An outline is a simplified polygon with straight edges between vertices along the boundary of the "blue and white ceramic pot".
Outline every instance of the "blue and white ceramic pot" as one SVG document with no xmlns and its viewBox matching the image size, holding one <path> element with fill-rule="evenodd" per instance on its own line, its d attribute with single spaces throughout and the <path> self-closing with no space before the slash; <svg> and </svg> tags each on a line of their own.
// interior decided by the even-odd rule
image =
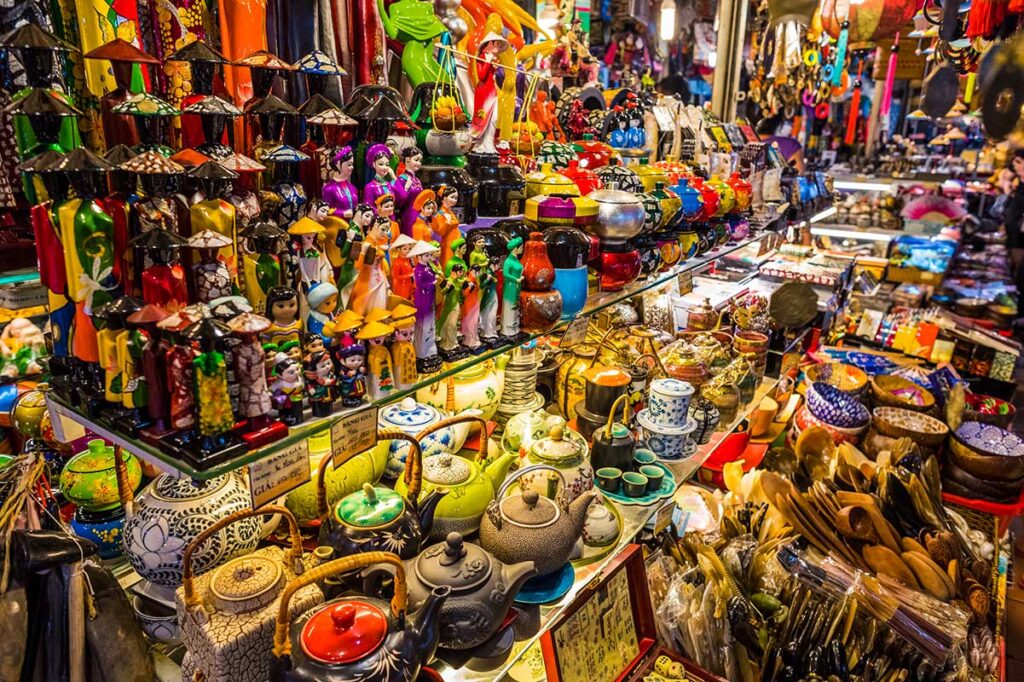
<svg viewBox="0 0 1024 682">
<path fill-rule="evenodd" d="M 674 378 L 662 378 L 651 381 L 648 401 L 647 414 L 651 422 L 659 427 L 680 428 L 686 425 L 688 421 L 688 415 L 691 399 L 694 394 L 694 388 L 690 383 Z"/>
</svg>

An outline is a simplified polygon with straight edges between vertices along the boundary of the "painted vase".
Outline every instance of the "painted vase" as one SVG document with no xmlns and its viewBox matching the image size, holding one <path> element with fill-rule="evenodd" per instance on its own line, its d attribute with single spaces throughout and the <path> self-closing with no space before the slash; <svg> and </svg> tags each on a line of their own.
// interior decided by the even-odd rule
<svg viewBox="0 0 1024 682">
<path fill-rule="evenodd" d="M 722 217 L 731 211 L 736 203 L 736 194 L 732 187 L 726 182 L 716 175 L 704 184 L 709 185 L 720 195 L 720 203 L 713 217 Z"/>
<path fill-rule="evenodd" d="M 468 409 L 479 409 L 483 419 L 488 420 L 493 418 L 500 400 L 504 384 L 504 364 L 507 358 L 501 357 L 471 366 L 442 381 L 438 381 L 419 390 L 416 395 L 418 401 L 457 415 Z"/>
<path fill-rule="evenodd" d="M 681 215 L 683 220 L 687 222 L 693 222 L 700 219 L 704 209 L 702 194 L 699 190 L 695 188 L 690 179 L 680 175 L 677 181 L 671 188 L 676 195 L 680 198 L 681 204 Z"/>
<path fill-rule="evenodd" d="M 70 522 L 71 531 L 77 536 L 91 541 L 98 546 L 98 554 L 101 559 L 113 559 L 122 555 L 123 547 L 122 533 L 126 515 L 123 507 L 119 504 L 112 508 L 99 511 L 90 511 L 80 507 L 75 512 Z"/>
<path fill-rule="evenodd" d="M 585 398 L 586 384 L 583 375 L 584 371 L 593 366 L 596 362 L 597 346 L 585 342 L 572 347 L 568 355 L 563 361 L 556 374 L 554 397 L 557 404 L 566 420 L 570 421 L 576 417 L 575 404 Z"/>
<path fill-rule="evenodd" d="M 65 498 L 81 509 L 88 511 L 105 511 L 120 506 L 113 446 L 108 446 L 102 439 L 95 439 L 88 442 L 87 449 L 73 456 L 64 467 L 60 476 L 60 488 Z M 141 467 L 138 459 L 132 453 L 124 452 L 127 471 L 127 479 L 133 491 L 140 485 L 142 476 Z"/>
<path fill-rule="evenodd" d="M 734 172 L 727 182 L 733 190 L 735 195 L 735 204 L 732 210 L 737 213 L 743 212 L 749 209 L 752 201 L 753 188 L 750 182 L 743 178 L 738 172 Z"/>
</svg>

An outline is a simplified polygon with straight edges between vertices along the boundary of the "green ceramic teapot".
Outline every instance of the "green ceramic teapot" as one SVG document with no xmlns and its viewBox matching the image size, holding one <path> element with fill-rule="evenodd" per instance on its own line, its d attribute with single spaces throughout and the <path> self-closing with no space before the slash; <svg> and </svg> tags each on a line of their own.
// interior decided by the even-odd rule
<svg viewBox="0 0 1024 682">
<path fill-rule="evenodd" d="M 116 471 L 114 447 L 107 445 L 101 438 L 88 441 L 87 449 L 76 454 L 67 463 L 61 473 L 59 483 L 61 491 L 66 499 L 85 511 L 97 511 L 113 509 L 120 505 Z M 132 453 L 126 453 L 124 459 L 128 482 L 133 492 L 138 488 L 142 478 L 140 462 Z"/>
<path fill-rule="evenodd" d="M 440 452 L 424 458 L 422 464 L 422 491 L 425 495 L 436 490 L 449 492 L 437 505 L 430 537 L 436 540 L 444 539 L 451 531 L 466 535 L 477 530 L 482 516 L 507 475 L 508 469 L 517 456 L 513 453 L 505 453 L 485 464 L 488 448 L 488 441 L 485 421 L 477 415 L 464 414 L 440 421 L 419 433 L 416 438 L 422 441 L 435 431 L 456 425 L 471 422 L 478 424 L 481 432 L 479 449 L 475 459 L 464 458 L 451 451 Z M 399 494 L 406 495 L 407 485 L 404 476 L 396 484 L 395 489 Z"/>
</svg>

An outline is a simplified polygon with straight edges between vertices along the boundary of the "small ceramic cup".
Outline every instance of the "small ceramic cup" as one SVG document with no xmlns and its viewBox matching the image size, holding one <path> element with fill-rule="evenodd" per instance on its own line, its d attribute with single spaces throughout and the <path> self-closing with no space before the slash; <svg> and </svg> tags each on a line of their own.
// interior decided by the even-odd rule
<svg viewBox="0 0 1024 682">
<path fill-rule="evenodd" d="M 660 467 L 652 464 L 643 466 L 640 469 L 640 473 L 647 477 L 647 491 L 653 491 L 658 490 L 662 485 L 664 478 L 664 470 Z"/>
<path fill-rule="evenodd" d="M 623 492 L 626 496 L 635 498 L 645 495 L 647 491 L 648 481 L 648 477 L 643 474 L 636 472 L 627 472 L 622 475 Z"/>
<path fill-rule="evenodd" d="M 640 471 L 644 466 L 653 464 L 657 459 L 657 455 L 652 451 L 643 449 L 639 449 L 635 451 L 633 458 L 634 469 Z"/>
<path fill-rule="evenodd" d="M 614 493 L 618 492 L 622 479 L 623 473 L 619 468 L 613 467 L 602 467 L 596 471 L 597 481 L 598 486 L 603 490 Z"/>
<path fill-rule="evenodd" d="M 652 421 L 660 425 L 676 427 L 685 424 L 691 400 L 695 390 L 692 384 L 675 378 L 661 378 L 651 381 L 647 411 Z"/>
</svg>

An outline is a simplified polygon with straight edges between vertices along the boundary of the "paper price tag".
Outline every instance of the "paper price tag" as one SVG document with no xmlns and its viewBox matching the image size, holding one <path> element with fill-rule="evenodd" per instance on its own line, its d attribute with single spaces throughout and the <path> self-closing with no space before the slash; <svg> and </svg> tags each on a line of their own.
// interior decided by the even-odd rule
<svg viewBox="0 0 1024 682">
<path fill-rule="evenodd" d="M 273 457 L 248 465 L 250 494 L 253 508 L 257 508 L 282 496 L 309 481 L 311 476 L 308 439 L 303 439 Z"/>
<path fill-rule="evenodd" d="M 331 427 L 331 435 L 333 458 L 333 466 L 337 468 L 353 457 L 375 446 L 378 418 L 378 407 L 372 405 L 364 409 L 344 416 Z"/>
<path fill-rule="evenodd" d="M 566 349 L 583 342 L 586 338 L 591 316 L 584 316 L 575 319 L 568 325 L 560 341 L 559 348 Z"/>
<path fill-rule="evenodd" d="M 678 293 L 682 296 L 690 293 L 693 289 L 693 272 L 688 270 L 678 273 L 677 277 Z"/>
<path fill-rule="evenodd" d="M 656 515 L 654 527 L 654 534 L 657 535 L 659 534 L 669 527 L 672 521 L 673 513 L 676 507 L 674 502 L 665 505 L 659 509 Z"/>
</svg>

